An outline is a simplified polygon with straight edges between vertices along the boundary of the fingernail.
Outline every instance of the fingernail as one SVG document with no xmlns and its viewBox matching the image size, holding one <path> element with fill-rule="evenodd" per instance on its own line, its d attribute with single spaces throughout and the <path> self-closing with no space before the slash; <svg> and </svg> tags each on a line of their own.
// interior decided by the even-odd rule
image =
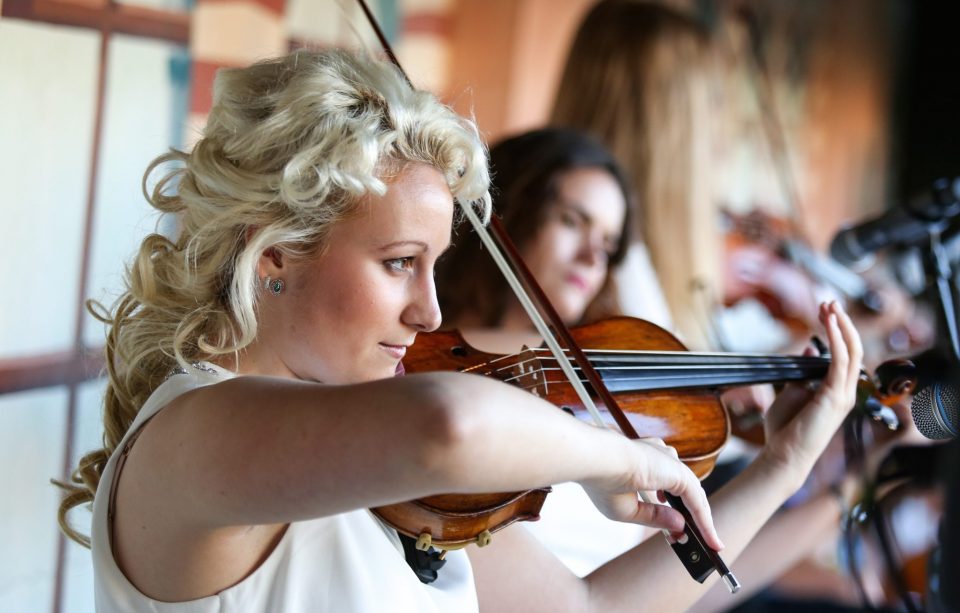
<svg viewBox="0 0 960 613">
<path fill-rule="evenodd" d="M 820 354 L 824 354 L 828 352 L 828 347 L 817 335 L 813 335 L 810 340 L 814 347 Z"/>
</svg>

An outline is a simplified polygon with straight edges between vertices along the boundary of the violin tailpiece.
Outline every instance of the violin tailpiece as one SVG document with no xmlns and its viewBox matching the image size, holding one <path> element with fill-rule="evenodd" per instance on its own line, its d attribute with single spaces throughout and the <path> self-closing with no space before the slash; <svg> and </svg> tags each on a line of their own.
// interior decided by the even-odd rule
<svg viewBox="0 0 960 613">
<path fill-rule="evenodd" d="M 420 550 L 417 546 L 417 540 L 402 533 L 398 533 L 403 548 L 406 561 L 420 581 L 425 584 L 430 584 L 438 579 L 438 572 L 446 562 L 443 558 L 443 552 L 439 552 L 431 547 L 426 551 Z"/>
</svg>

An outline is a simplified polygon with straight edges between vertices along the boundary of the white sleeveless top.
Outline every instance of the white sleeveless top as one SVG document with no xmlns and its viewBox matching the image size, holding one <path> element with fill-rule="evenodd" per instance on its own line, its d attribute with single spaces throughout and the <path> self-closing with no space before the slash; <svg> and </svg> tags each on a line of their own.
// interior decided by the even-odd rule
<svg viewBox="0 0 960 613">
<path fill-rule="evenodd" d="M 428 585 L 421 583 L 406 562 L 398 534 L 364 509 L 306 521 L 291 523 L 274 550 L 256 570 L 239 583 L 212 596 L 184 602 L 160 602 L 143 595 L 125 576 L 116 563 L 111 551 L 108 509 L 117 461 L 128 439 L 149 419 L 176 397 L 188 391 L 233 377 L 233 373 L 212 365 L 200 363 L 188 373 L 174 375 L 158 387 L 146 402 L 115 452 L 107 463 L 94 499 L 91 539 L 97 612 L 136 611 L 208 613 L 224 611 L 279 612 L 371 612 L 392 611 L 427 612 L 478 611 L 478 606 L 471 566 L 464 550 L 450 551 L 436 581 Z"/>
</svg>

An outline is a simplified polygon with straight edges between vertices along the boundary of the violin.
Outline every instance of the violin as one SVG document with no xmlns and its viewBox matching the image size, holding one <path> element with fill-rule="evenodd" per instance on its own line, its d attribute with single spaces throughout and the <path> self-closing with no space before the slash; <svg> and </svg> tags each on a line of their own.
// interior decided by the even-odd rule
<svg viewBox="0 0 960 613">
<path fill-rule="evenodd" d="M 729 308 L 749 298 L 758 301 L 772 317 L 783 323 L 794 337 L 808 336 L 812 321 L 816 321 L 816 289 L 811 278 L 782 254 L 782 238 L 786 223 L 757 210 L 741 215 L 722 209 L 721 213 L 724 230 L 724 253 L 723 304 Z"/>
<path fill-rule="evenodd" d="M 880 293 L 858 275 L 829 260 L 821 257 L 801 241 L 791 238 L 791 225 L 788 220 L 778 218 L 758 209 L 742 214 L 721 210 L 725 233 L 724 237 L 725 265 L 723 302 L 725 306 L 732 306 L 747 298 L 753 298 L 760 302 L 774 318 L 782 322 L 796 335 L 806 336 L 811 328 L 817 328 L 818 286 L 829 286 L 834 288 L 854 306 L 869 314 L 881 313 L 885 306 Z"/>
<path fill-rule="evenodd" d="M 689 352 L 671 333 L 649 322 L 629 317 L 616 317 L 569 330 L 640 437 L 657 437 L 676 449 L 680 459 L 702 479 L 710 473 L 730 433 L 730 419 L 718 396 L 725 387 L 821 379 L 826 375 L 831 359 L 825 357 Z M 474 495 L 442 495 L 371 509 L 378 516 L 404 534 L 417 540 L 419 548 L 457 549 L 474 542 L 482 546 L 489 543 L 494 533 L 517 521 L 536 520 L 549 487 L 522 492 Z M 482 352 L 469 345 L 457 330 L 420 334 L 403 361 L 406 373 L 452 370 L 492 377 L 527 390 L 577 417 L 585 418 L 587 411 L 551 353 L 543 348 L 528 348 L 509 356 Z M 885 368 L 883 382 L 861 377 L 862 397 L 898 398 L 911 391 L 909 363 Z M 600 407 L 605 421 L 612 422 L 614 418 Z"/>
<path fill-rule="evenodd" d="M 833 261 L 814 252 L 802 241 L 791 237 L 791 223 L 755 208 L 744 215 L 721 209 L 724 231 L 724 257 L 723 304 L 729 308 L 746 299 L 753 299 L 761 303 L 771 316 L 785 325 L 794 339 L 809 337 L 819 326 L 816 313 L 825 288 L 832 287 L 846 298 L 851 314 L 858 326 L 868 354 L 881 358 L 885 355 L 906 353 L 930 345 L 932 327 L 928 314 L 916 311 L 909 297 L 888 280 L 881 278 L 866 279 Z"/>
</svg>

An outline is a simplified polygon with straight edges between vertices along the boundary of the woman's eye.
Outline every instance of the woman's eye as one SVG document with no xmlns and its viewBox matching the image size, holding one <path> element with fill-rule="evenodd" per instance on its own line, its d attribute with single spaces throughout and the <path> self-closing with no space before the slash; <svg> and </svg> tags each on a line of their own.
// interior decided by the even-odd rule
<svg viewBox="0 0 960 613">
<path fill-rule="evenodd" d="M 404 257 L 400 258 L 396 258 L 387 260 L 384 263 L 388 269 L 394 272 L 406 272 L 412 270 L 414 265 L 414 257 Z"/>
<path fill-rule="evenodd" d="M 614 257 L 618 250 L 619 243 L 619 239 L 617 240 L 608 242 L 604 247 L 605 254 L 608 261 Z"/>
<path fill-rule="evenodd" d="M 561 211 L 558 215 L 559 220 L 564 226 L 572 228 L 578 227 L 579 221 L 574 215 L 570 213 L 565 211 Z"/>
</svg>

